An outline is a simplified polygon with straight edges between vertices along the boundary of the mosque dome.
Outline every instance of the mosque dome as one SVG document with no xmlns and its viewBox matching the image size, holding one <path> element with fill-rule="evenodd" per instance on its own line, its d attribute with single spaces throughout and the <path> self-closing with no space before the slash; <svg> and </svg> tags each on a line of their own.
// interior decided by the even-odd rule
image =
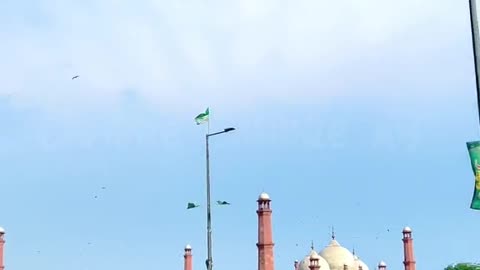
<svg viewBox="0 0 480 270">
<path fill-rule="evenodd" d="M 5 231 L 1 226 L 0 228 L 0 234 L 4 234 L 5 232 Z"/>
<path fill-rule="evenodd" d="M 310 270 L 309 265 L 310 267 L 310 258 L 311 256 L 316 257 L 319 259 L 319 263 L 320 267 L 321 270 L 330 270 L 330 268 L 328 262 L 322 257 L 314 250 L 312 249 L 309 255 L 307 255 L 304 259 L 300 261 L 298 268 L 298 270 Z"/>
<path fill-rule="evenodd" d="M 185 250 L 191 250 L 192 248 L 188 243 L 185 247 Z"/>
<path fill-rule="evenodd" d="M 368 266 L 362 261 L 361 261 L 359 257 L 354 255 L 354 261 L 352 267 L 353 270 L 359 270 L 360 265 L 362 268 L 362 270 L 369 270 Z"/>
<path fill-rule="evenodd" d="M 407 228 L 406 226 L 403 230 L 403 233 L 411 233 L 412 232 L 411 228 L 407 226 Z"/>
<path fill-rule="evenodd" d="M 261 201 L 270 200 L 270 197 L 267 193 L 263 192 L 259 195 L 258 201 L 259 200 Z"/>
<path fill-rule="evenodd" d="M 343 247 L 334 239 L 333 239 L 328 246 L 321 251 L 319 255 L 325 259 L 328 263 L 331 270 L 343 270 L 345 264 L 350 268 L 354 265 L 354 257 L 352 253 L 347 249 Z"/>
</svg>

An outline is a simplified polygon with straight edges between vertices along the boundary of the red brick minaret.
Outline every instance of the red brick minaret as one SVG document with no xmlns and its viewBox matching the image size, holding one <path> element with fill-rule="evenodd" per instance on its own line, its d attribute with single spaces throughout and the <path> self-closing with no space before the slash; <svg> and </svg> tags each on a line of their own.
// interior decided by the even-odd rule
<svg viewBox="0 0 480 270">
<path fill-rule="evenodd" d="M 272 232 L 272 212 L 270 203 L 271 203 L 270 196 L 266 193 L 261 193 L 257 201 L 258 205 L 257 213 L 258 217 L 258 241 L 257 245 L 258 251 L 258 270 L 274 270 L 274 263 L 273 248 L 274 246 Z"/>
<path fill-rule="evenodd" d="M 387 268 L 387 266 L 385 262 L 383 261 L 381 261 L 378 265 L 378 270 L 386 270 Z"/>
<path fill-rule="evenodd" d="M 4 265 L 4 245 L 5 241 L 4 239 L 5 231 L 4 229 L 0 227 L 0 270 L 3 270 L 5 268 Z"/>
<path fill-rule="evenodd" d="M 299 268 L 299 262 L 300 261 L 296 260 L 294 262 L 294 270 L 298 270 Z"/>
<path fill-rule="evenodd" d="M 185 251 L 184 256 L 184 270 L 193 270 L 192 253 L 192 249 L 190 245 L 186 245 L 185 249 L 183 250 Z"/>
<path fill-rule="evenodd" d="M 313 251 L 310 256 L 310 260 L 309 269 L 312 270 L 319 270 L 320 268 L 319 259 L 320 259 L 318 254 L 315 251 L 311 250 Z"/>
<path fill-rule="evenodd" d="M 413 244 L 412 231 L 409 227 L 405 227 L 403 230 L 403 240 L 402 238 L 404 245 L 404 269 L 407 270 L 414 270 L 416 269 L 414 255 Z"/>
</svg>

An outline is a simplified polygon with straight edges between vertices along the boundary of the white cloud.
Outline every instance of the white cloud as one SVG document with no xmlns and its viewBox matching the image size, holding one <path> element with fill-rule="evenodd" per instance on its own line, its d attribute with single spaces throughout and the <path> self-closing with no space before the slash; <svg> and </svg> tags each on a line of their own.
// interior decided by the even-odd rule
<svg viewBox="0 0 480 270">
<path fill-rule="evenodd" d="M 112 104 L 127 90 L 131 90 L 163 108 L 177 108 L 179 104 L 199 106 L 221 102 L 233 103 L 241 101 L 252 102 L 273 98 L 308 98 L 332 95 L 335 88 L 341 88 L 345 85 L 335 77 L 339 66 L 349 66 L 348 58 L 362 59 L 363 53 L 367 59 L 371 49 L 381 48 L 385 44 L 428 23 L 432 27 L 442 27 L 447 35 L 461 23 L 466 22 L 466 5 L 459 5 L 458 1 L 408 0 L 399 1 L 369 0 L 328 1 L 324 0 L 238 0 L 234 1 L 208 0 L 197 1 L 183 0 L 156 0 L 135 2 L 118 0 L 74 1 L 39 0 L 37 5 L 31 6 L 19 2 L 0 5 L 0 51 L 0 94 L 11 93 L 14 100 L 21 104 L 49 109 L 89 107 L 93 104 L 100 105 Z M 318 74 L 317 86 L 306 89 L 289 89 L 284 85 L 296 85 L 304 74 L 313 71 Z M 75 74 L 81 75 L 77 81 L 69 80 Z M 26 15 L 20 20 L 20 14 Z"/>
</svg>

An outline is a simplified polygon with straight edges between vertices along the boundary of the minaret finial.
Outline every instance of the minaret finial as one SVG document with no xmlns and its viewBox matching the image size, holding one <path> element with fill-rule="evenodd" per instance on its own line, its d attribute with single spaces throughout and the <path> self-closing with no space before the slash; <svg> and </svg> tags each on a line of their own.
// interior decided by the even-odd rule
<svg viewBox="0 0 480 270">
<path fill-rule="evenodd" d="M 332 236 L 331 234 L 332 240 L 335 240 L 335 230 L 333 225 L 332 227 Z"/>
<path fill-rule="evenodd" d="M 311 250 L 314 250 L 314 243 L 312 239 L 311 244 Z"/>
<path fill-rule="evenodd" d="M 352 253 L 355 257 L 355 246 L 353 246 Z"/>
</svg>

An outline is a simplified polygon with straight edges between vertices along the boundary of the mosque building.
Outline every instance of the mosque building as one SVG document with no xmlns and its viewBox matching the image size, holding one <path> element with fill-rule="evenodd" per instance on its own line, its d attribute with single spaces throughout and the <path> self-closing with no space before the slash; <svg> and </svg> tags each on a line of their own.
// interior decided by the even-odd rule
<svg viewBox="0 0 480 270">
<path fill-rule="evenodd" d="M 332 239 L 324 249 L 317 253 L 312 246 L 310 253 L 300 261 L 294 261 L 294 270 L 370 270 L 368 266 L 356 255 L 340 245 L 340 243 L 336 240 L 333 234 Z M 257 201 L 258 206 L 257 210 L 258 222 L 258 240 L 257 244 L 258 256 L 258 270 L 275 270 L 274 257 L 274 247 L 272 227 L 272 216 L 271 199 L 267 193 L 261 193 Z M 413 245 L 412 230 L 406 226 L 403 230 L 404 262 L 404 270 L 415 270 L 415 263 Z M 192 246 L 187 245 L 184 250 L 184 270 L 193 270 Z M 0 227 L 0 270 L 4 270 L 4 258 L 5 230 Z M 387 266 L 385 262 L 381 261 L 378 265 L 378 270 L 387 270 Z"/>
<path fill-rule="evenodd" d="M 334 232 L 332 235 L 332 240 L 324 249 L 319 252 L 315 251 L 313 245 L 309 254 L 300 261 L 294 261 L 294 270 L 370 270 L 368 266 L 353 252 L 351 252 L 340 244 L 335 238 Z M 257 211 L 258 219 L 258 240 L 257 244 L 258 254 L 258 270 L 275 270 L 274 259 L 274 246 L 272 228 L 272 216 L 271 199 L 267 193 L 261 193 L 257 201 L 258 205 Z M 416 265 L 414 257 L 412 231 L 409 227 L 405 227 L 402 232 L 403 234 L 404 258 L 404 270 L 415 270 Z M 184 270 L 193 270 L 192 249 L 190 245 L 185 246 L 184 263 Z M 377 266 L 377 270 L 387 270 L 387 265 L 384 261 L 380 261 Z"/>
</svg>

